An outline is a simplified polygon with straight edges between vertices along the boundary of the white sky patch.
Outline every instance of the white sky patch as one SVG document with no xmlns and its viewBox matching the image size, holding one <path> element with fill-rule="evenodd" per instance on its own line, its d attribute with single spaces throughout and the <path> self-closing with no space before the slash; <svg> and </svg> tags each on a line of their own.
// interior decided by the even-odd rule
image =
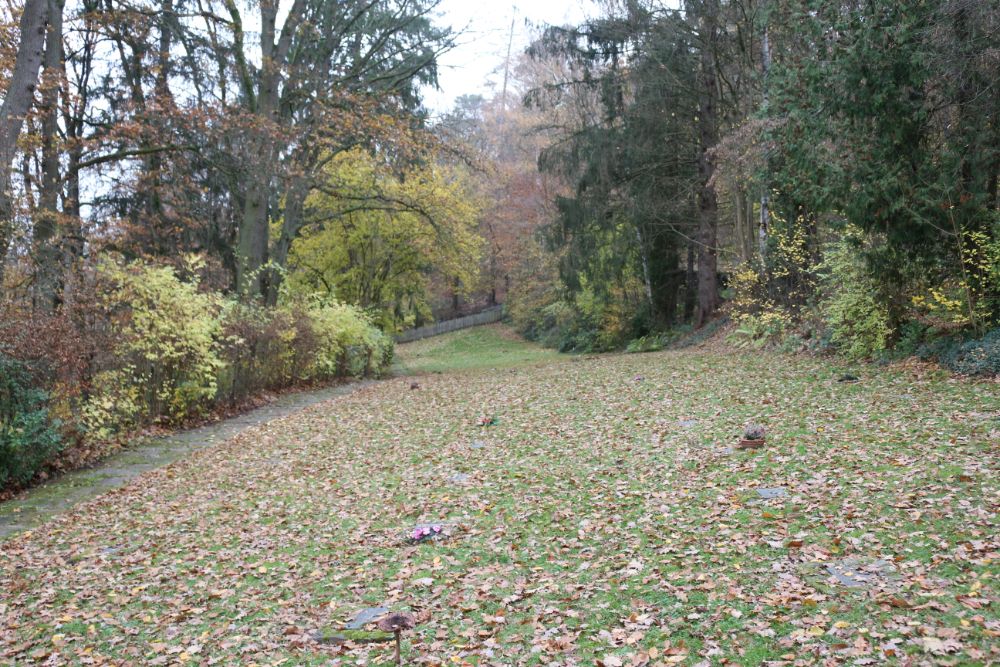
<svg viewBox="0 0 1000 667">
<path fill-rule="evenodd" d="M 424 88 L 423 95 L 425 106 L 434 114 L 445 113 L 451 109 L 456 98 L 463 95 L 480 94 L 488 96 L 502 87 L 504 64 L 513 16 L 514 22 L 512 57 L 526 47 L 534 30 L 546 24 L 554 25 L 577 24 L 596 13 L 596 7 L 591 0 L 521 0 L 516 4 L 506 0 L 443 0 L 438 9 L 438 24 L 451 26 L 460 33 L 457 46 L 439 59 L 439 90 Z"/>
</svg>

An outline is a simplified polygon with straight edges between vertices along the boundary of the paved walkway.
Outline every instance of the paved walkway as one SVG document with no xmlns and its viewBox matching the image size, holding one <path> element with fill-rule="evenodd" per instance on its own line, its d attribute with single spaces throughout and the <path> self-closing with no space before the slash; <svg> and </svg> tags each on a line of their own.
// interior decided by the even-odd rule
<svg viewBox="0 0 1000 667">
<path fill-rule="evenodd" d="M 353 392 L 374 381 L 363 381 L 308 391 L 285 394 L 269 404 L 237 416 L 200 427 L 161 437 L 141 439 L 135 446 L 124 449 L 101 461 L 97 465 L 61 475 L 50 482 L 32 488 L 11 500 L 0 504 L 0 541 L 13 534 L 36 527 L 52 517 L 109 490 L 119 487 L 143 473 L 166 465 L 182 458 L 192 452 L 232 438 L 247 429 L 291 414 L 324 401 Z"/>
</svg>

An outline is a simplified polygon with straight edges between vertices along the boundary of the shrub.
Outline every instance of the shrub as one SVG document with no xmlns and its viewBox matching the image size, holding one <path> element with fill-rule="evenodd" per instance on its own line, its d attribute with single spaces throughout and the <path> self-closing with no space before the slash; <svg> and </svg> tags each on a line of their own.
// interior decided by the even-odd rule
<svg viewBox="0 0 1000 667">
<path fill-rule="evenodd" d="M 223 364 L 218 373 L 218 399 L 234 405 L 262 391 L 277 389 L 288 386 L 296 381 L 309 379 L 319 343 L 313 331 L 311 320 L 302 313 L 286 307 L 270 308 L 228 300 L 223 305 L 221 313 L 220 354 Z"/>
<path fill-rule="evenodd" d="M 939 356 L 940 362 L 950 370 L 967 375 L 1000 376 L 1000 328 L 991 331 L 980 339 L 954 343 L 943 347 Z"/>
<path fill-rule="evenodd" d="M 530 329 L 525 332 L 546 346 L 560 348 L 563 341 L 572 337 L 572 333 L 577 327 L 580 317 L 576 310 L 568 303 L 564 301 L 557 301 L 542 308 L 536 313 Z"/>
<path fill-rule="evenodd" d="M 747 347 L 762 348 L 767 345 L 780 342 L 792 328 L 793 323 L 791 317 L 783 311 L 778 309 L 766 309 L 754 314 L 746 313 L 738 316 L 735 329 L 728 336 L 726 341 L 737 347 L 743 348 Z"/>
<path fill-rule="evenodd" d="M 354 306 L 332 302 L 317 302 L 310 305 L 306 311 L 318 343 L 313 372 L 317 378 L 326 378 L 352 376 L 356 377 L 379 372 L 392 361 L 393 341 L 373 325 L 366 314 Z"/>
<path fill-rule="evenodd" d="M 886 301 L 879 298 L 879 286 L 870 273 L 857 247 L 861 240 L 861 231 L 849 227 L 844 239 L 827 246 L 823 262 L 819 267 L 824 295 L 821 304 L 822 315 L 830 330 L 830 339 L 845 356 L 854 359 L 874 357 L 884 351 L 893 333 Z"/>
<path fill-rule="evenodd" d="M 730 307 L 733 313 L 739 316 L 754 314 L 758 313 L 763 303 L 767 302 L 766 285 L 758 268 L 749 263 L 744 263 L 730 273 L 728 287 Z"/>
<path fill-rule="evenodd" d="M 49 395 L 47 404 L 51 417 L 60 419 L 70 441 L 78 410 L 96 370 L 95 362 L 111 345 L 108 328 L 97 305 L 96 289 L 83 294 L 77 294 L 71 302 L 64 303 L 58 311 L 51 313 L 32 311 L 23 304 L 0 302 L 0 351 L 24 364 L 30 373 L 32 385 L 45 390 Z"/>
<path fill-rule="evenodd" d="M 217 339 L 220 332 L 219 298 L 200 292 L 197 284 L 181 281 L 172 268 L 108 262 L 100 268 L 100 277 L 107 286 L 102 293 L 114 342 L 111 355 L 101 366 L 108 369 L 95 374 L 92 395 L 83 407 L 83 421 L 89 433 L 101 439 L 138 425 L 141 421 L 163 419 L 169 422 L 177 422 L 208 407 L 215 398 L 217 387 L 216 378 L 222 362 L 218 355 Z"/>
<path fill-rule="evenodd" d="M 625 351 L 629 353 L 639 353 L 652 352 L 661 350 L 665 347 L 667 339 L 666 335 L 655 335 L 652 334 L 631 339 L 626 346 Z"/>
<path fill-rule="evenodd" d="M 32 479 L 46 461 L 61 449 L 61 443 L 56 424 L 49 419 L 45 393 L 31 386 L 31 379 L 24 365 L 0 353 L 0 488 L 25 484 Z"/>
<path fill-rule="evenodd" d="M 923 344 L 931 338 L 932 329 L 923 323 L 915 321 L 909 321 L 902 324 L 899 329 L 898 338 L 892 350 L 892 357 L 898 359 L 914 356 L 920 356 Z"/>
<path fill-rule="evenodd" d="M 95 298 L 66 305 L 55 315 L 36 314 L 3 301 L 0 307 L 0 402 L 0 487 L 26 482 L 59 448 L 51 414 L 60 417 L 68 440 L 82 446 L 63 452 L 64 462 L 79 464 L 105 448 L 91 448 L 92 444 L 158 421 L 176 424 L 222 404 L 236 404 L 267 390 L 276 390 L 305 381 L 379 374 L 393 361 L 393 342 L 360 309 L 339 303 L 302 300 L 273 307 L 238 302 L 204 290 L 197 280 L 183 280 L 173 268 L 108 260 L 85 276 Z M 198 275 L 194 261 L 184 275 Z"/>
</svg>

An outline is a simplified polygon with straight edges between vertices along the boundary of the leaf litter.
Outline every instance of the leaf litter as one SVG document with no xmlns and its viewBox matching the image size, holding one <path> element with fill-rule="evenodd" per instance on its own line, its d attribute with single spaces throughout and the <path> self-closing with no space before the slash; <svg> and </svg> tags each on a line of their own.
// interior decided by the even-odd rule
<svg viewBox="0 0 1000 667">
<path fill-rule="evenodd" d="M 334 644 L 317 641 L 313 628 L 335 627 L 365 607 L 412 612 L 418 626 L 402 640 L 409 665 L 689 665 L 986 664 L 998 661 L 997 567 L 997 424 L 966 416 L 1000 412 L 995 384 L 959 381 L 925 369 L 887 368 L 853 387 L 835 382 L 833 368 L 824 360 L 690 349 L 676 352 L 535 361 L 503 374 L 470 362 L 464 370 L 420 376 L 421 391 L 405 391 L 412 379 L 393 379 L 267 424 L 161 470 L 155 470 L 1 546 L 0 660 L 7 664 L 251 664 L 268 665 L 385 664 L 393 646 L 348 637 Z M 717 455 L 751 419 L 768 423 L 773 433 L 765 450 Z M 429 523 L 460 527 L 460 538 L 409 544 L 399 536 Z M 892 576 L 871 575 L 863 586 L 845 585 L 830 573 L 845 564 L 858 570 L 879 562 L 891 566 Z M 469 454 L 483 404 L 492 406 L 491 446 Z M 750 503 L 758 489 L 785 489 L 797 502 Z M 458 466 L 475 474 L 477 485 L 441 484 Z M 660 437 L 683 419 L 698 423 L 681 437 Z"/>
</svg>

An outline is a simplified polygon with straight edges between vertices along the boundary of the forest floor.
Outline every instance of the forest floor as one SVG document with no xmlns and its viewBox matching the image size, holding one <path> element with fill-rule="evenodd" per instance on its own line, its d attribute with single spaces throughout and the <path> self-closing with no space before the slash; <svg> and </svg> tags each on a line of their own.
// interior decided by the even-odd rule
<svg viewBox="0 0 1000 667">
<path fill-rule="evenodd" d="M 1000 662 L 998 543 L 1000 394 L 997 384 L 962 380 L 924 366 L 846 367 L 831 360 L 711 348 L 634 355 L 564 356 L 521 342 L 500 326 L 472 329 L 399 347 L 398 376 L 254 427 L 131 481 L 0 545 L 0 664 L 272 665 L 390 664 L 393 646 L 375 632 L 338 629 L 368 607 L 413 611 L 418 625 L 402 637 L 406 665 L 622 665 L 993 664 Z M 767 445 L 760 451 L 734 450 L 743 425 L 753 419 L 769 426 Z M 416 545 L 409 538 L 422 523 L 442 529 Z M 847 369 L 860 381 L 837 381 Z"/>
</svg>

